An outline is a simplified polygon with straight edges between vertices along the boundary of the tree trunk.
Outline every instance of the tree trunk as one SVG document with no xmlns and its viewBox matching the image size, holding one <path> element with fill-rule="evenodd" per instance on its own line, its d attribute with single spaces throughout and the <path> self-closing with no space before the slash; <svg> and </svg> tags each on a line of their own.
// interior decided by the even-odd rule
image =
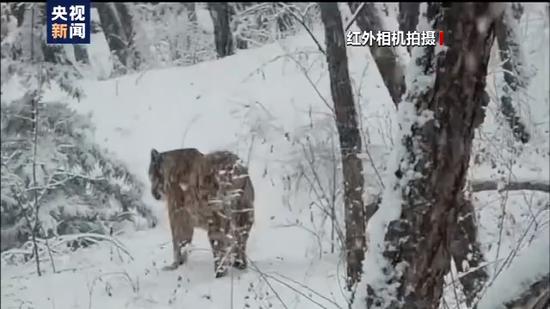
<svg viewBox="0 0 550 309">
<path fill-rule="evenodd" d="M 222 58 L 234 54 L 234 48 L 233 39 L 230 27 L 230 10 L 228 2 L 208 2 L 208 9 L 212 18 L 214 26 L 215 45 L 218 58 Z"/>
<path fill-rule="evenodd" d="M 459 280 L 463 287 L 464 293 L 466 297 L 466 301 L 469 306 L 473 304 L 488 278 L 485 268 L 478 268 L 485 261 L 481 247 L 477 237 L 477 229 L 476 214 L 471 199 L 462 197 L 457 204 L 458 208 L 458 223 L 450 228 L 455 228 L 454 232 L 449 230 L 450 240 L 449 250 L 455 262 L 458 272 L 461 276 Z"/>
<path fill-rule="evenodd" d="M 418 23 L 419 8 L 420 4 L 419 2 L 399 2 L 399 30 L 405 33 L 415 31 Z M 412 46 L 407 46 L 408 53 L 411 53 Z"/>
<path fill-rule="evenodd" d="M 34 227 L 31 229 L 33 246 L 33 251 L 36 263 L 37 275 L 41 276 L 40 262 L 37 242 L 36 238 L 38 231 L 39 222 L 38 209 L 39 209 L 38 202 L 38 193 L 36 189 L 37 185 L 36 168 L 37 170 L 37 158 L 38 136 L 38 101 L 37 103 L 38 95 L 33 95 L 31 99 L 32 115 L 33 153 L 32 161 L 32 185 L 34 188 L 34 200 L 33 209 L 35 212 L 34 217 Z M 35 9 L 34 5 L 31 9 L 31 41 L 34 42 L 35 16 Z M 36 63 L 34 57 L 34 45 L 32 42 L 31 45 L 31 63 Z M 40 75 L 37 79 L 41 79 Z"/>
<path fill-rule="evenodd" d="M 349 290 L 359 280 L 362 270 L 362 262 L 364 258 L 364 252 L 366 245 L 365 233 L 364 210 L 362 195 L 363 190 L 362 163 L 358 156 L 361 151 L 361 140 L 357 122 L 357 113 L 355 108 L 348 69 L 348 63 L 342 23 L 340 12 L 336 3 L 331 2 L 327 3 L 320 3 L 321 16 L 325 30 L 326 54 L 330 77 L 330 83 L 339 137 L 343 169 L 346 236 L 345 244 L 347 253 L 347 286 Z"/>
<path fill-rule="evenodd" d="M 125 3 L 103 3 L 99 2 L 93 4 L 97 9 L 103 31 L 104 32 L 110 49 L 116 56 L 121 63 L 127 68 L 135 68 L 137 62 L 130 60 L 132 53 L 131 49 L 133 42 L 133 30 L 131 18 Z"/>
<path fill-rule="evenodd" d="M 17 21 L 17 27 L 21 27 L 23 24 L 24 17 L 26 9 L 27 9 L 28 5 L 24 3 L 10 3 L 9 6 L 10 6 L 10 10 L 14 15 Z"/>
<path fill-rule="evenodd" d="M 378 46 L 376 43 L 369 46 L 371 54 L 374 59 L 378 69 L 394 103 L 397 106 L 401 100 L 402 95 L 405 93 L 405 66 L 400 62 L 399 57 L 395 48 L 391 46 Z M 371 31 L 375 34 L 379 31 L 384 30 L 381 16 L 382 12 L 376 7 L 375 3 L 370 2 L 366 2 L 361 10 L 357 15 L 355 20 L 361 31 Z M 348 4 L 352 13 L 356 12 L 362 3 L 358 2 L 349 2 Z"/>
<path fill-rule="evenodd" d="M 75 44 L 73 47 L 75 58 L 76 61 L 79 62 L 86 64 L 90 64 L 88 52 L 87 47 L 86 45 Z"/>
<path fill-rule="evenodd" d="M 418 75 L 409 90 L 400 112 L 409 123 L 402 123 L 404 134 L 400 147 L 405 153 L 399 153 L 400 163 L 395 173 L 395 187 L 388 186 L 388 194 L 399 194 L 401 200 L 399 219 L 390 222 L 385 235 L 386 246 L 383 255 L 389 265 L 382 270 L 386 279 L 385 285 L 378 282 L 368 282 L 368 303 L 384 308 L 438 308 L 443 291 L 444 277 L 449 271 L 450 251 L 459 223 L 459 216 L 470 210 L 462 195 L 469 165 L 471 148 L 475 128 L 479 126 L 484 116 L 483 106 L 487 98 L 484 92 L 487 67 L 494 36 L 495 13 L 489 3 L 451 3 L 442 8 L 437 3 L 428 3 L 427 15 L 419 17 L 428 19 L 428 25 L 449 34 L 446 41 L 447 49 L 436 54 L 434 46 L 423 47 L 421 58 L 411 60 L 418 65 Z M 485 29 L 477 27 L 481 19 L 487 22 Z M 388 204 L 397 201 L 383 201 L 381 208 Z M 381 294 L 393 295 L 392 301 Z"/>
<path fill-rule="evenodd" d="M 34 213 L 32 217 L 33 217 L 34 221 L 34 225 L 31 231 L 32 235 L 33 249 L 36 265 L 37 273 L 38 276 L 41 276 L 41 272 L 39 258 L 39 254 L 37 242 L 36 238 L 38 234 L 40 229 L 39 212 L 38 193 L 37 189 L 37 178 L 36 173 L 37 169 L 37 165 L 38 129 L 38 107 L 37 96 L 34 96 L 31 103 L 32 104 L 33 116 L 32 121 L 33 125 L 33 151 L 32 174 L 32 185 L 35 189 L 33 191 L 33 197 L 34 201 L 33 206 Z"/>
<path fill-rule="evenodd" d="M 196 7 L 196 3 L 194 2 L 188 2 L 186 3 L 182 3 L 186 9 L 187 13 L 188 19 L 190 22 L 195 23 L 197 22 Z"/>
<path fill-rule="evenodd" d="M 505 118 L 513 132 L 515 138 L 523 143 L 527 143 L 530 138 L 530 134 L 518 115 L 513 103 L 512 103 L 518 91 L 525 88 L 528 83 L 528 76 L 525 75 L 526 64 L 520 44 L 520 39 L 517 32 L 520 19 L 523 11 L 523 7 L 519 2 L 512 4 L 508 4 L 504 14 L 498 21 L 496 25 L 496 35 L 499 48 L 500 57 L 503 64 L 505 85 L 502 89 L 503 93 L 501 97 L 501 110 Z"/>
</svg>

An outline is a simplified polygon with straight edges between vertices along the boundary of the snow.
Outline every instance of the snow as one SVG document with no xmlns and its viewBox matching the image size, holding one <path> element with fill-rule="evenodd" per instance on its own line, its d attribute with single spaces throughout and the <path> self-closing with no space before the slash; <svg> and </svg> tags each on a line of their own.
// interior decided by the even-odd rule
<svg viewBox="0 0 550 309">
<path fill-rule="evenodd" d="M 544 232 L 544 236 L 533 241 L 527 249 L 520 253 L 508 268 L 502 272 L 495 282 L 488 288 L 485 294 L 481 299 L 478 305 L 478 309 L 495 309 L 506 308 L 505 304 L 519 297 L 523 291 L 528 290 L 529 286 L 550 272 L 550 260 L 547 255 L 550 251 L 550 235 Z"/>
<path fill-rule="evenodd" d="M 205 8 L 203 8 L 197 5 L 196 10 L 197 21 L 199 25 L 199 27 L 208 33 L 213 33 L 214 31 L 214 26 L 209 11 Z"/>
</svg>

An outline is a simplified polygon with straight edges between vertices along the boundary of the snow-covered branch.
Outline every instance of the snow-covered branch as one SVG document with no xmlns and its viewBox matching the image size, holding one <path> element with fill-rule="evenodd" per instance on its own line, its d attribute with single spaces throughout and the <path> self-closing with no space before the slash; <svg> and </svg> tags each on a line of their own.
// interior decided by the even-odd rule
<svg viewBox="0 0 550 309">
<path fill-rule="evenodd" d="M 505 191 L 513 191 L 524 190 L 539 191 L 543 192 L 550 193 L 550 183 L 546 181 L 540 181 L 523 181 L 517 182 L 517 181 L 506 183 L 501 185 L 494 181 L 473 181 L 471 185 L 473 192 L 488 191 L 494 190 Z"/>
<path fill-rule="evenodd" d="M 294 8 L 283 2 L 279 2 L 278 4 L 282 7 L 294 17 L 304 28 L 312 39 L 316 45 L 320 52 L 326 55 L 326 53 L 319 41 L 312 32 L 306 24 L 304 18 L 304 13 L 300 13 L 300 12 L 296 13 Z M 305 11 L 306 13 L 309 8 L 309 6 L 308 6 Z"/>
</svg>

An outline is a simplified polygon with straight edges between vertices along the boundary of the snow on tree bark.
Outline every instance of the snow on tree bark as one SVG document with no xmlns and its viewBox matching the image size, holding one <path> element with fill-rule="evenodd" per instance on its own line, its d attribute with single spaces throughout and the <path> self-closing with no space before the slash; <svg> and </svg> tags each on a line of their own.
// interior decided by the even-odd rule
<svg viewBox="0 0 550 309">
<path fill-rule="evenodd" d="M 346 235 L 345 243 L 347 262 L 347 286 L 349 290 L 360 278 L 366 242 L 365 235 L 364 208 L 362 199 L 363 185 L 364 181 L 362 175 L 362 163 L 358 156 L 361 151 L 361 140 L 357 122 L 357 113 L 355 108 L 348 69 L 348 63 L 341 16 L 336 3 L 319 3 L 321 15 L 325 30 L 326 54 L 330 77 L 330 84 L 338 130 L 343 168 Z"/>
<path fill-rule="evenodd" d="M 476 298 L 483 287 L 488 278 L 488 275 L 484 267 L 480 267 L 485 261 L 478 238 L 478 234 L 475 210 L 471 200 L 463 195 L 458 197 L 458 209 L 457 224 L 451 226 L 451 230 L 447 233 L 450 235 L 449 247 L 450 253 L 455 261 L 458 272 L 462 275 L 459 280 L 462 285 L 466 299 L 467 304 L 471 306 L 475 302 Z"/>
<path fill-rule="evenodd" d="M 404 65 L 400 62 L 400 58 L 398 54 L 397 49 L 391 46 L 378 46 L 375 42 L 370 48 L 371 53 L 379 70 L 385 84 L 396 107 L 401 100 L 402 95 L 405 93 L 405 70 Z M 355 20 L 357 24 L 362 31 L 371 31 L 374 33 L 388 29 L 383 29 L 383 24 L 380 10 L 376 7 L 375 3 L 366 2 L 361 10 L 357 15 Z M 349 2 L 348 4 L 352 13 L 358 9 L 362 3 L 358 2 Z"/>
<path fill-rule="evenodd" d="M 487 3 L 456 3 L 443 5 L 422 3 L 419 30 L 443 30 L 446 34 L 446 44 L 443 48 L 431 46 L 413 49 L 413 57 L 407 80 L 407 95 L 399 109 L 411 109 L 412 123 L 403 129 L 405 133 L 401 142 L 400 162 L 395 173 L 395 187 L 386 188 L 400 195 L 399 199 L 382 201 L 381 210 L 389 203 L 400 201 L 400 216 L 381 228 L 385 230 L 383 255 L 382 278 L 367 279 L 367 303 L 369 307 L 394 308 L 438 308 L 443 291 L 444 277 L 449 271 L 450 249 L 460 216 L 467 204 L 462 202 L 474 130 L 483 121 L 486 96 L 484 92 L 490 49 L 494 40 L 494 27 L 496 16 L 496 7 Z M 487 27 L 477 27 L 481 20 Z"/>
<path fill-rule="evenodd" d="M 540 180 L 534 180 L 532 181 L 512 181 L 503 185 L 503 186 L 499 188 L 499 184 L 495 181 L 476 181 L 471 183 L 473 193 L 474 192 L 489 191 L 493 190 L 512 191 L 525 190 L 538 191 L 543 192 L 550 193 L 550 184 L 548 181 Z"/>
<path fill-rule="evenodd" d="M 503 93 L 500 98 L 501 110 L 505 118 L 513 132 L 515 138 L 523 143 L 527 143 L 530 139 L 530 135 L 525 125 L 520 118 L 513 102 L 516 98 L 518 92 L 525 88 L 529 81 L 529 77 L 526 71 L 526 64 L 522 49 L 520 45 L 520 38 L 517 32 L 519 31 L 519 23 L 523 10 L 523 5 L 517 2 L 512 4 L 508 4 L 503 15 L 497 22 L 495 30 L 502 64 L 505 84 L 502 88 Z M 520 102 L 515 102 L 516 106 Z"/>
<path fill-rule="evenodd" d="M 222 58 L 234 54 L 234 46 L 233 39 L 230 26 L 230 16 L 231 14 L 229 4 L 225 2 L 208 2 L 208 9 L 212 18 L 214 26 L 215 45 L 218 58 Z"/>
</svg>

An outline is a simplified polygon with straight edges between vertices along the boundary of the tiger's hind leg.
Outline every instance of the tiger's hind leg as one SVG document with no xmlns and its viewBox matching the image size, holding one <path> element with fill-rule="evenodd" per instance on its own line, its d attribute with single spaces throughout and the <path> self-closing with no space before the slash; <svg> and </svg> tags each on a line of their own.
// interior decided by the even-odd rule
<svg viewBox="0 0 550 309">
<path fill-rule="evenodd" d="M 243 270 L 247 268 L 248 265 L 246 252 L 247 248 L 247 244 L 251 229 L 253 224 L 254 218 L 254 214 L 252 206 L 248 206 L 248 202 L 246 207 L 242 207 L 233 214 L 234 222 L 234 229 L 233 233 L 235 241 L 234 250 L 234 254 L 235 258 L 233 262 L 233 267 Z"/>
<path fill-rule="evenodd" d="M 230 265 L 231 255 L 230 247 L 231 243 L 227 233 L 229 233 L 230 221 L 217 214 L 214 214 L 208 227 L 208 237 L 213 251 L 214 263 L 215 277 L 218 278 L 225 276 Z"/>
</svg>

